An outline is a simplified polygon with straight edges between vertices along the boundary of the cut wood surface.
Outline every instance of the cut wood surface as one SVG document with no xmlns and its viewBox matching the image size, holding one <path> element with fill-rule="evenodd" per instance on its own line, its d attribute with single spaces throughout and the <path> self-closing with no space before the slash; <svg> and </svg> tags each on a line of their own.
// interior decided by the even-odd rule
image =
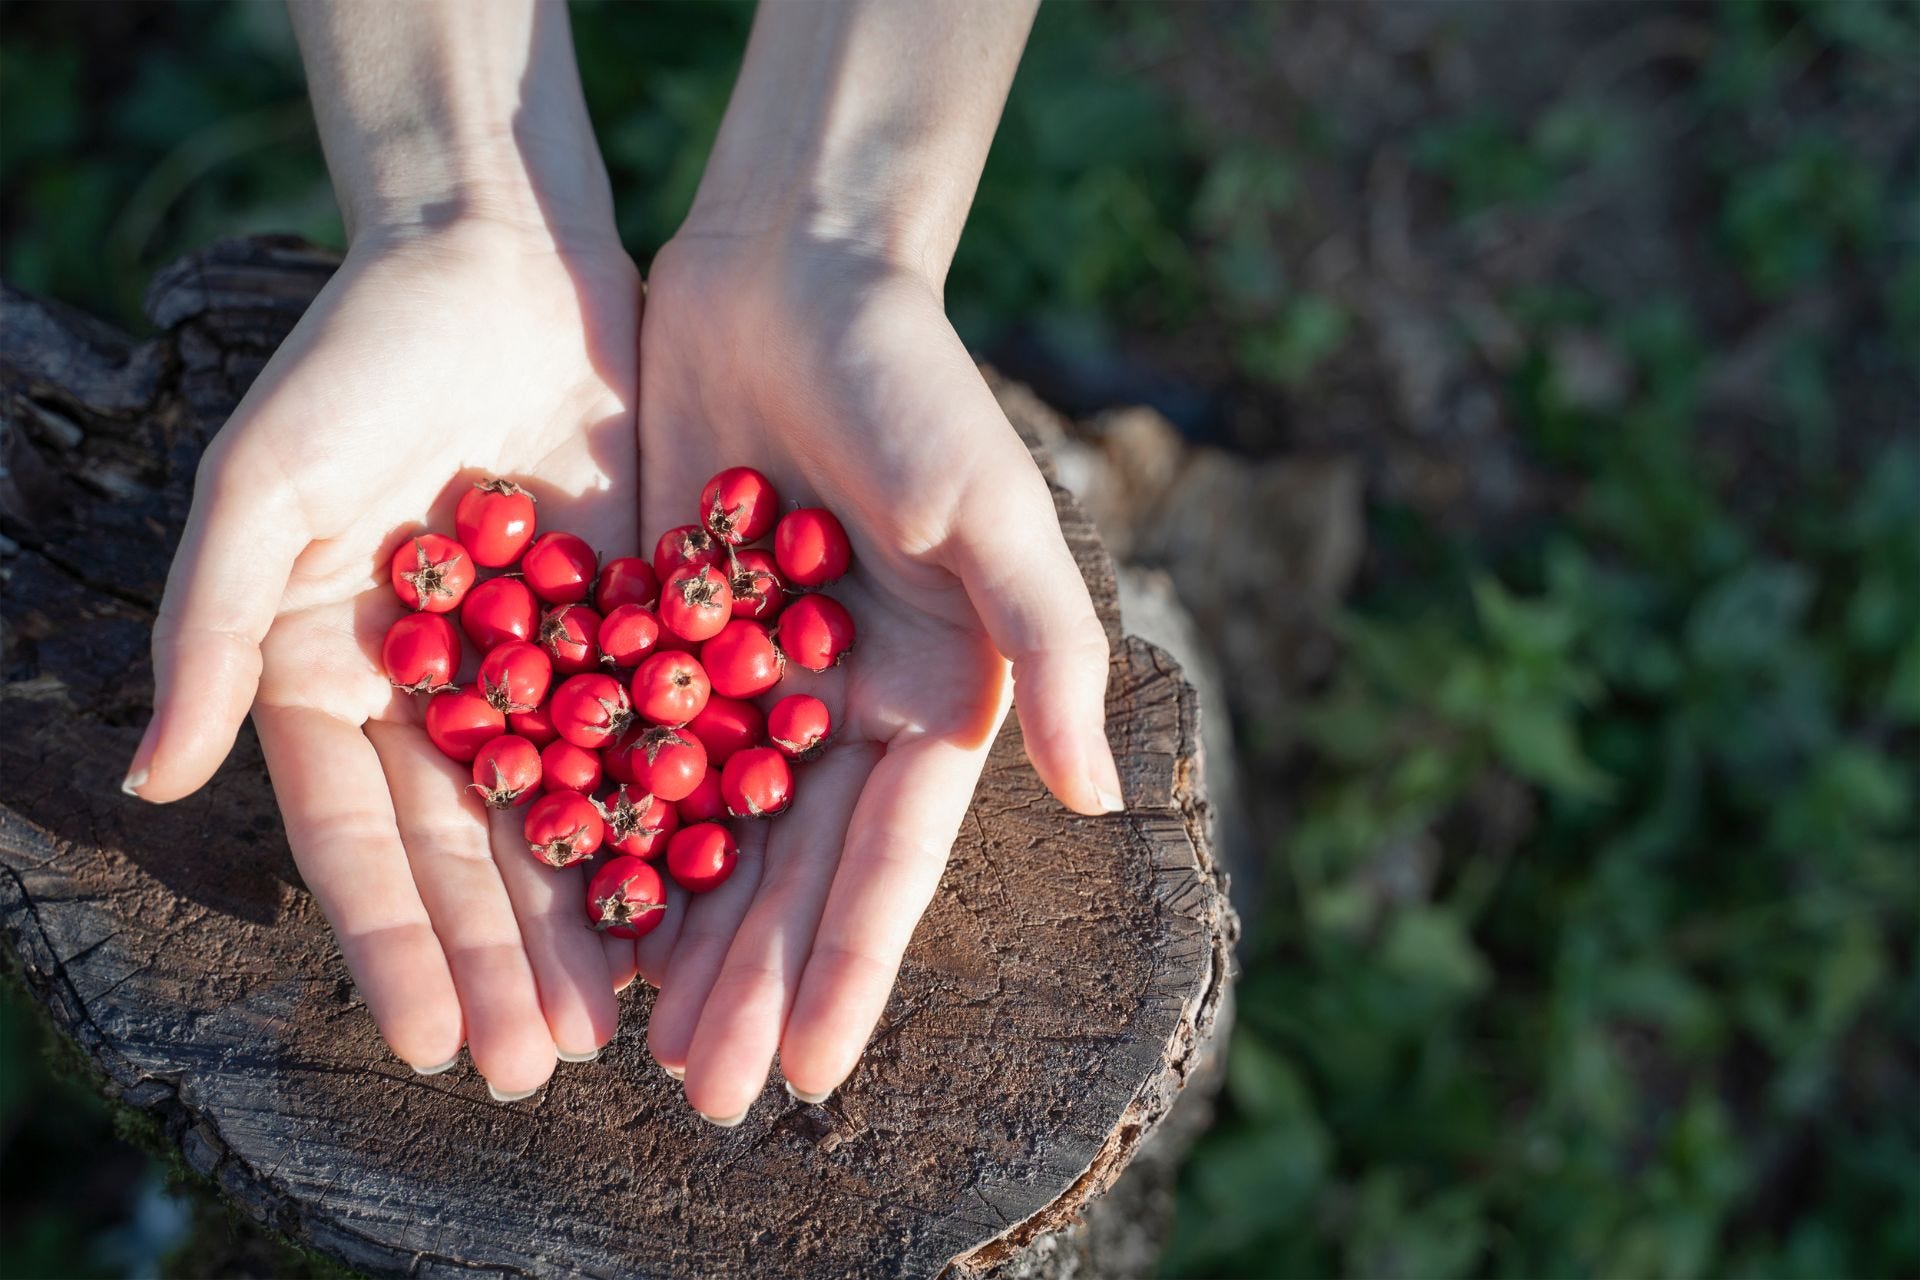
<svg viewBox="0 0 1920 1280">
<path fill-rule="evenodd" d="M 357 1268 L 377 1273 L 836 1276 L 1004 1271 L 1113 1182 L 1198 1068 L 1226 990 L 1233 925 L 1208 849 L 1193 693 L 1165 654 L 1120 632 L 1112 568 L 1082 512 L 1056 487 L 1063 524 L 1115 643 L 1108 715 L 1130 809 L 1107 819 L 1073 817 L 1048 796 L 1025 761 L 1015 722 L 996 743 L 939 894 L 917 930 L 894 995 L 859 1069 L 823 1107 L 794 1102 L 774 1082 L 737 1130 L 703 1123 L 644 1049 L 650 994 L 638 983 L 623 998 L 621 1032 L 598 1063 L 561 1066 L 534 1100 L 497 1105 L 471 1068 L 420 1077 L 385 1050 L 290 855 L 251 731 L 207 789 L 170 807 L 146 806 L 118 790 L 151 697 L 147 639 L 201 449 L 336 266 L 335 256 L 292 239 L 225 242 L 162 271 L 147 302 L 160 336 L 140 343 L 75 312 L 6 290 L 3 309 L 5 680 L 0 698 L 0 923 L 32 990 L 126 1104 L 156 1113 L 190 1162 L 256 1216 Z"/>
</svg>

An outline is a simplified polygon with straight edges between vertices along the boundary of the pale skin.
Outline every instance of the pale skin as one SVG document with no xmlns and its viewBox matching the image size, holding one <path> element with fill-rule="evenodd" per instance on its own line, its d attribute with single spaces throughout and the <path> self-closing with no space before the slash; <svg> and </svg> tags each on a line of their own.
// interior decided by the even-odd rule
<svg viewBox="0 0 1920 1280">
<path fill-rule="evenodd" d="M 352 238 L 346 263 L 209 450 L 155 632 L 156 714 L 129 771 L 129 790 L 154 803 L 181 798 L 208 780 L 251 710 L 296 856 L 388 1045 L 418 1070 L 450 1064 L 463 1046 L 498 1098 L 538 1089 L 559 1059 L 593 1055 L 615 1031 L 618 990 L 638 974 L 659 987 L 647 1045 L 708 1120 L 737 1124 L 777 1065 L 793 1092 L 817 1099 L 847 1079 L 882 1011 L 913 928 L 934 892 L 1000 720 L 1016 705 L 1031 762 L 1056 798 L 1080 814 L 1118 810 L 1121 788 L 1103 732 L 1107 646 L 1039 475 L 943 315 L 941 286 L 1032 15 L 1032 3 L 764 4 L 694 211 L 650 271 L 643 324 L 639 277 L 614 236 L 611 198 L 582 105 L 562 8 L 549 4 L 293 4 L 328 159 Z M 664 925 L 636 944 L 597 937 L 582 926 L 583 872 L 545 870 L 527 854 L 518 814 L 490 817 L 420 730 L 416 701 L 389 688 L 377 664 L 380 634 L 400 610 L 384 583 L 385 557 L 407 531 L 451 527 L 451 503 L 478 475 L 506 474 L 539 494 L 542 527 L 572 529 L 601 549 L 648 550 L 659 532 L 693 518 L 700 483 L 725 465 L 760 467 L 788 500 L 831 506 L 849 528 L 856 568 L 833 592 L 857 617 L 861 642 L 848 666 L 782 683 L 828 702 L 835 745 L 801 772 L 793 810 L 747 831 L 732 880 L 699 899 L 676 892 Z"/>
</svg>

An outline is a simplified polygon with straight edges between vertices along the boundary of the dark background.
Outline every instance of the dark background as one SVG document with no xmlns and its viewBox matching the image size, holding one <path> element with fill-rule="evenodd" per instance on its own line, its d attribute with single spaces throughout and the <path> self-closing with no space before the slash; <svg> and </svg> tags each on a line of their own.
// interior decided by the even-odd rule
<svg viewBox="0 0 1920 1280">
<path fill-rule="evenodd" d="M 1359 476 L 1357 571 L 1262 654 L 1260 612 L 1292 584 L 1229 599 L 1205 566 L 1263 554 L 1282 534 L 1274 511 L 1236 512 L 1201 557 L 1159 556 L 1220 652 L 1258 855 L 1226 1104 L 1185 1173 L 1168 1275 L 1909 1276 L 1920 1274 L 1920 990 L 1915 756 L 1920 716 L 1920 7 L 1858 0 L 1788 4 L 1048 4 L 1042 12 L 948 287 L 954 317 L 975 349 L 1077 416 L 1144 401 L 1178 427 L 1186 459 L 1227 455 L 1253 475 L 1331 464 Z M 134 325 L 152 268 L 215 237 L 269 229 L 340 241 L 285 16 L 276 4 L 0 4 L 0 269 L 10 281 Z M 114 1121 L 70 1056 L 43 1057 L 32 1015 L 10 984 L 0 1014 L 0 1273 L 15 1275 L 292 1274 L 318 1265 L 239 1224 Z M 741 4 L 578 4 L 575 39 L 630 247 L 644 266 L 691 200 L 751 14 Z M 1099 417 L 1081 439 L 1111 447 Z"/>
</svg>

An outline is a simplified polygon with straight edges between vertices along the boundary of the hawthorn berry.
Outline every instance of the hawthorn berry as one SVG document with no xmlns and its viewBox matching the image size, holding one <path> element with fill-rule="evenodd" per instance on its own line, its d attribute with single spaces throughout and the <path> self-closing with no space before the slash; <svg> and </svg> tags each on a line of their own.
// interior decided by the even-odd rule
<svg viewBox="0 0 1920 1280">
<path fill-rule="evenodd" d="M 615 606 L 601 620 L 597 638 L 601 664 L 610 667 L 636 667 L 657 647 L 662 631 L 657 618 L 649 608 L 637 603 L 626 603 Z"/>
<path fill-rule="evenodd" d="M 577 674 L 596 669 L 599 663 L 598 636 L 602 620 L 596 612 L 583 605 L 559 605 L 544 616 L 538 632 L 538 643 L 551 657 L 555 671 L 564 674 Z"/>
<path fill-rule="evenodd" d="M 603 778 L 604 767 L 600 754 L 562 739 L 557 738 L 541 749 L 542 789 L 547 792 L 564 790 L 589 794 L 598 788 Z"/>
<path fill-rule="evenodd" d="M 548 710 L 555 729 L 561 738 L 580 747 L 598 748 L 617 738 L 632 720 L 632 712 L 626 689 L 613 677 L 598 673 L 570 676 L 554 690 Z"/>
<path fill-rule="evenodd" d="M 555 531 L 540 535 L 526 551 L 521 559 L 520 570 L 528 587 L 542 600 L 550 604 L 572 604 L 584 601 L 593 590 L 598 572 L 597 556 L 589 544 L 574 534 Z"/>
<path fill-rule="evenodd" d="M 481 660 L 477 678 L 478 687 L 488 702 L 501 712 L 513 715 L 534 712 L 546 698 L 553 678 L 553 664 L 547 653 L 539 647 L 526 641 L 509 640 L 489 650 Z"/>
<path fill-rule="evenodd" d="M 778 614 L 786 602 L 788 593 L 779 575 L 776 562 L 771 554 L 764 550 L 753 548 L 736 553 L 732 561 L 729 583 L 733 598 L 732 617 L 768 621 Z"/>
<path fill-rule="evenodd" d="M 610 859 L 596 870 L 589 882 L 586 906 L 588 920 L 596 930 L 619 938 L 638 939 L 658 926 L 666 914 L 665 886 L 657 870 L 645 860 L 631 856 L 619 856 Z"/>
<path fill-rule="evenodd" d="M 533 802 L 526 816 L 523 832 L 535 857 L 552 868 L 566 867 L 591 856 L 601 845 L 605 832 L 604 823 L 595 807 L 587 797 L 571 791 L 558 791 L 545 794 Z"/>
<path fill-rule="evenodd" d="M 477 565 L 494 568 L 510 565 L 520 557 L 534 537 L 536 526 L 535 501 L 525 489 L 505 479 L 490 479 L 478 483 L 461 497 L 456 507 L 455 524 L 459 540 Z"/>
<path fill-rule="evenodd" d="M 712 565 L 682 567 L 666 580 L 662 590 L 659 608 L 660 621 L 665 629 L 688 641 L 702 641 L 717 633 L 731 618 L 733 601 L 727 576 L 720 568 Z"/>
<path fill-rule="evenodd" d="M 608 561 L 599 571 L 594 598 L 597 609 L 605 616 L 624 605 L 651 606 L 657 598 L 659 586 L 654 570 L 646 559 L 634 555 Z"/>
<path fill-rule="evenodd" d="M 641 736 L 649 726 L 635 717 L 626 729 L 600 750 L 606 776 L 621 784 L 632 784 L 634 780 L 633 756 Z"/>
<path fill-rule="evenodd" d="M 819 755 L 831 731 L 830 715 L 824 702 L 810 695 L 794 694 L 781 699 L 767 714 L 767 734 L 774 747 L 790 758 L 796 760 L 807 760 Z"/>
<path fill-rule="evenodd" d="M 484 654 L 500 644 L 513 640 L 527 641 L 533 637 L 539 616 L 538 605 L 532 593 L 521 580 L 510 577 L 497 577 L 481 583 L 468 593 L 460 608 L 461 626 L 470 641 Z"/>
<path fill-rule="evenodd" d="M 707 769 L 707 759 L 704 747 L 696 736 L 668 726 L 653 726 L 644 731 L 634 743 L 629 756 L 632 769 L 632 784 L 665 800 L 678 802 L 692 792 Z"/>
<path fill-rule="evenodd" d="M 504 734 L 488 741 L 482 746 L 472 762 L 473 787 L 489 807 L 505 809 L 530 802 L 541 786 L 543 775 L 543 755 L 528 739 L 510 734 Z"/>
<path fill-rule="evenodd" d="M 700 657 L 715 691 L 730 698 L 745 699 L 764 693 L 778 683 L 783 673 L 782 655 L 763 624 L 745 619 L 733 619 L 701 646 Z"/>
<path fill-rule="evenodd" d="M 629 687 L 633 704 L 641 718 L 655 724 L 680 725 L 687 723 L 703 709 L 711 694 L 710 680 L 697 657 L 689 653 L 670 652 L 656 654 L 646 659 L 634 673 Z"/>
<path fill-rule="evenodd" d="M 447 689 L 434 694 L 428 701 L 424 715 L 426 731 L 430 739 L 445 755 L 459 763 L 470 763 L 487 741 L 506 733 L 505 716 L 490 704 L 476 688 Z"/>
<path fill-rule="evenodd" d="M 759 742 L 766 730 L 767 722 L 760 709 L 750 702 L 716 692 L 710 696 L 705 705 L 686 725 L 701 741 L 707 753 L 710 768 L 717 769 L 736 752 Z"/>
<path fill-rule="evenodd" d="M 449 687 L 460 664 L 460 641 L 452 623 L 439 613 L 416 612 L 403 615 L 387 630 L 382 647 L 382 665 L 394 686 L 407 693 L 432 693 Z"/>
<path fill-rule="evenodd" d="M 712 477 L 703 489 L 701 500 L 702 522 L 706 530 L 716 539 L 725 544 L 740 546 L 761 538 L 774 527 L 778 514 L 778 496 L 766 476 L 751 467 L 740 466 L 726 469 Z"/>
<path fill-rule="evenodd" d="M 507 713 L 507 721 L 510 732 L 527 739 L 538 747 L 544 747 L 558 738 L 546 708 L 542 706 L 528 711 Z"/>
<path fill-rule="evenodd" d="M 774 533 L 774 551 L 779 570 L 789 583 L 802 587 L 817 588 L 836 580 L 847 572 L 851 559 L 851 546 L 843 526 L 832 513 L 823 508 L 802 508 L 788 513 L 780 519 Z"/>
<path fill-rule="evenodd" d="M 793 786 L 792 773 L 786 757 L 772 747 L 752 747 L 737 753 L 728 760 L 722 771 L 722 796 L 730 812 L 737 817 L 768 817 L 783 811 L 792 802 Z"/>
<path fill-rule="evenodd" d="M 464 547 L 457 541 L 440 534 L 428 533 L 411 538 L 394 551 L 390 564 L 390 578 L 397 597 L 410 608 L 433 613 L 446 613 L 459 606 L 476 579 L 474 564 Z"/>
<path fill-rule="evenodd" d="M 652 858 L 664 851 L 666 839 L 679 827 L 677 806 L 654 795 L 623 785 L 604 801 L 596 802 L 606 827 L 606 845 L 618 853 L 644 858 Z"/>
<path fill-rule="evenodd" d="M 721 771 L 710 760 L 709 766 L 692 792 L 673 804 L 679 820 L 684 823 L 725 820 L 729 815 L 721 790 Z"/>
<path fill-rule="evenodd" d="M 836 665 L 853 646 L 855 639 L 854 623 L 848 611 L 831 597 L 810 593 L 794 601 L 781 614 L 777 623 L 779 647 L 784 656 L 810 671 L 823 672 Z"/>
<path fill-rule="evenodd" d="M 720 565 L 724 560 L 724 550 L 700 524 L 681 525 L 664 533 L 656 544 L 651 563 L 658 582 L 663 584 L 681 568 Z"/>
<path fill-rule="evenodd" d="M 667 848 L 666 864 L 673 881 L 691 893 L 705 893 L 720 886 L 731 876 L 738 859 L 738 847 L 731 832 L 719 822 L 701 822 L 683 827 L 672 836 Z"/>
</svg>

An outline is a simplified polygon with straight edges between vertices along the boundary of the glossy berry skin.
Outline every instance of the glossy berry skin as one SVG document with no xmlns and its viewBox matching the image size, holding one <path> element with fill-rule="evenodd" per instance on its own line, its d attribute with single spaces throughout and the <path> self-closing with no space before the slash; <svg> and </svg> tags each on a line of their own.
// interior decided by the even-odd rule
<svg viewBox="0 0 1920 1280">
<path fill-rule="evenodd" d="M 793 778 L 787 759 L 776 749 L 769 747 L 753 747 L 738 753 L 728 760 L 722 771 L 721 792 L 729 811 L 736 817 L 769 817 L 786 809 L 793 799 Z"/>
<path fill-rule="evenodd" d="M 695 717 L 705 706 L 711 694 L 709 678 L 697 657 L 688 653 L 668 652 L 656 654 L 646 659 L 634 673 L 630 687 L 633 705 L 640 716 L 651 723 L 663 725 L 683 725 Z"/>
<path fill-rule="evenodd" d="M 707 769 L 707 760 L 704 747 L 694 735 L 680 732 L 673 728 L 656 726 L 645 731 L 636 741 L 630 754 L 634 786 L 670 801 L 680 801 L 692 792 Z"/>
<path fill-rule="evenodd" d="M 651 606 L 657 599 L 659 581 L 648 561 L 640 557 L 621 557 L 607 562 L 599 571 L 594 596 L 595 606 L 604 616 L 625 605 Z"/>
<path fill-rule="evenodd" d="M 530 741 L 537 747 L 543 748 L 551 742 L 558 740 L 558 736 L 552 725 L 550 717 L 545 707 L 538 707 L 531 711 L 509 713 L 507 717 L 509 731 Z"/>
<path fill-rule="evenodd" d="M 541 749 L 542 789 L 547 792 L 566 790 L 588 795 L 598 788 L 603 779 L 604 767 L 599 753 L 557 738 Z"/>
<path fill-rule="evenodd" d="M 481 583 L 467 594 L 460 611 L 461 626 L 470 641 L 484 654 L 501 644 L 511 640 L 527 641 L 532 639 L 539 619 L 539 604 L 524 582 L 510 577 L 499 577 Z"/>
<path fill-rule="evenodd" d="M 767 714 L 767 734 L 773 746 L 791 759 L 806 760 L 818 755 L 831 731 L 831 722 L 828 708 L 821 700 L 805 694 L 794 694 L 780 700 Z"/>
<path fill-rule="evenodd" d="M 605 800 L 596 803 L 606 826 L 606 846 L 618 853 L 643 858 L 653 858 L 665 851 L 668 839 L 680 824 L 676 805 L 654 795 L 623 785 Z"/>
<path fill-rule="evenodd" d="M 600 750 L 606 777 L 620 784 L 632 784 L 634 780 L 633 757 L 642 735 L 649 727 L 635 717 L 626 729 Z"/>
<path fill-rule="evenodd" d="M 830 597 L 810 594 L 793 601 L 782 613 L 777 623 L 779 648 L 787 658 L 810 671 L 823 672 L 837 664 L 853 646 L 856 637 L 852 617 L 844 607 Z"/>
<path fill-rule="evenodd" d="M 730 816 L 721 791 L 721 769 L 711 763 L 693 791 L 673 804 L 680 822 L 687 824 L 698 822 L 723 821 Z"/>
<path fill-rule="evenodd" d="M 471 763 L 485 743 L 506 732 L 505 716 L 486 701 L 476 687 L 441 691 L 433 695 L 426 705 L 425 722 L 427 734 L 436 747 L 450 758 L 460 763 Z"/>
<path fill-rule="evenodd" d="M 802 587 L 816 588 L 835 581 L 846 573 L 851 563 L 851 546 L 843 527 L 836 517 L 824 508 L 803 508 L 783 515 L 775 530 L 773 551 L 781 573 L 789 583 Z"/>
<path fill-rule="evenodd" d="M 700 739 L 707 752 L 710 768 L 718 769 L 736 752 L 759 743 L 766 731 L 766 719 L 754 703 L 715 692 L 700 711 L 685 726 Z"/>
<path fill-rule="evenodd" d="M 427 533 L 410 539 L 395 550 L 390 563 L 390 578 L 396 594 L 408 608 L 444 614 L 458 607 L 474 584 L 476 571 L 469 555 L 459 542 L 440 534 Z"/>
<path fill-rule="evenodd" d="M 520 570 L 527 585 L 537 597 L 550 604 L 569 604 L 583 602 L 593 592 L 598 572 L 598 561 L 595 552 L 584 540 L 573 534 L 555 531 L 542 534 L 526 551 L 521 560 Z"/>
<path fill-rule="evenodd" d="M 729 582 L 733 597 L 733 617 L 767 621 L 775 617 L 785 605 L 789 596 L 772 554 L 760 549 L 750 548 L 736 554 Z"/>
<path fill-rule="evenodd" d="M 773 527 L 778 517 L 779 500 L 772 484 L 765 475 L 750 467 L 741 466 L 726 469 L 713 476 L 703 488 L 701 500 L 702 524 L 716 540 L 738 547 L 764 537 Z"/>
<path fill-rule="evenodd" d="M 552 681 L 553 666 L 548 654 L 541 648 L 527 641 L 511 640 L 494 647 L 484 655 L 478 671 L 477 686 L 492 706 L 509 715 L 534 711 L 546 700 Z"/>
<path fill-rule="evenodd" d="M 685 566 L 668 578 L 663 586 L 659 607 L 660 622 L 665 629 L 688 641 L 703 641 L 717 633 L 731 619 L 733 599 L 726 573 L 719 566 Z"/>
<path fill-rule="evenodd" d="M 562 739 L 581 747 L 597 749 L 616 739 L 632 720 L 631 706 L 625 689 L 618 680 L 605 674 L 592 673 L 571 676 L 554 690 L 549 707 L 549 713 L 556 731 Z"/>
<path fill-rule="evenodd" d="M 526 491 L 508 480 L 492 479 L 478 483 L 462 496 L 456 507 L 455 524 L 459 540 L 477 565 L 494 568 L 509 566 L 520 557 L 534 537 L 537 523 L 534 498 Z"/>
<path fill-rule="evenodd" d="M 549 867 L 565 867 L 590 857 L 602 844 L 605 833 L 604 824 L 594 804 L 586 797 L 570 790 L 545 793 L 531 804 L 522 829 L 533 855 Z"/>
<path fill-rule="evenodd" d="M 738 847 L 731 832 L 722 823 L 702 822 L 683 827 L 673 835 L 667 847 L 666 866 L 673 880 L 691 893 L 705 893 L 720 886 L 731 876 L 738 859 Z"/>
<path fill-rule="evenodd" d="M 555 672 L 566 675 L 577 674 L 598 668 L 600 655 L 598 636 L 602 620 L 596 612 L 583 605 L 560 605 L 547 613 L 542 620 L 538 634 L 538 642 L 551 658 Z"/>
<path fill-rule="evenodd" d="M 633 856 L 619 856 L 609 860 L 596 870 L 589 883 L 586 904 L 587 918 L 596 930 L 618 938 L 637 939 L 657 928 L 666 915 L 665 886 L 658 871 L 648 862 Z"/>
<path fill-rule="evenodd" d="M 534 745 L 524 738 L 508 733 L 490 740 L 482 746 L 472 762 L 473 788 L 489 807 L 504 809 L 530 803 L 542 787 L 542 755 Z"/>
<path fill-rule="evenodd" d="M 461 649 L 459 636 L 450 620 L 437 613 L 416 612 L 403 615 L 388 630 L 382 644 L 382 665 L 392 683 L 405 693 L 432 693 L 449 686 L 460 665 Z"/>
<path fill-rule="evenodd" d="M 636 667 L 655 650 L 662 632 L 657 618 L 649 608 L 637 603 L 626 603 L 617 606 L 602 618 L 597 637 L 601 664 L 607 667 Z"/>
<path fill-rule="evenodd" d="M 701 526 L 690 524 L 677 527 L 664 533 L 656 544 L 651 563 L 656 579 L 663 584 L 683 567 L 719 566 L 725 562 L 724 548 Z"/>
<path fill-rule="evenodd" d="M 764 624 L 744 619 L 734 619 L 701 647 L 700 656 L 715 692 L 734 699 L 752 698 L 770 689 L 779 682 L 783 671 L 782 657 Z"/>
</svg>

